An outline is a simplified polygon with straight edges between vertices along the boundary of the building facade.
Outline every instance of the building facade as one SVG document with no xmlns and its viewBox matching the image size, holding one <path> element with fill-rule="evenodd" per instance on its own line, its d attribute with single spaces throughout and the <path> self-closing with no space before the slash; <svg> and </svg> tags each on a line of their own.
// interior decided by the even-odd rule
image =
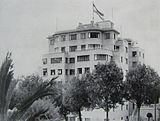
<svg viewBox="0 0 160 121">
<path fill-rule="evenodd" d="M 144 50 L 136 46 L 136 42 L 130 39 L 119 38 L 119 33 L 114 27 L 114 23 L 108 20 L 106 21 L 98 22 L 94 23 L 92 20 L 90 24 L 85 24 L 79 23 L 76 29 L 56 32 L 56 33 L 48 37 L 49 52 L 43 55 L 43 78 L 49 79 L 55 76 L 59 76 L 58 80 L 63 82 L 71 80 L 74 76 L 79 75 L 80 76 L 88 71 L 93 71 L 95 67 L 98 63 L 105 63 L 111 61 L 111 60 L 115 61 L 118 66 L 122 68 L 124 75 L 131 69 L 133 69 L 138 64 L 144 64 Z M 131 103 L 127 102 L 123 106 L 119 105 L 116 109 L 109 111 L 109 119 L 118 121 L 119 120 L 128 120 L 133 111 L 133 106 Z M 85 121 L 105 121 L 105 112 L 101 109 L 96 109 L 93 111 L 83 111 L 83 117 Z M 75 117 L 70 117 L 72 121 Z"/>
</svg>

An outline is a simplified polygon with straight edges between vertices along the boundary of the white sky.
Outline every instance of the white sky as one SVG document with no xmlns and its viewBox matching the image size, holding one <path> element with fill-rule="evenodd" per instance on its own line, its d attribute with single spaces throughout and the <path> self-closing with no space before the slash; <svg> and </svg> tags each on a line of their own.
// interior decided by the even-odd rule
<svg viewBox="0 0 160 121">
<path fill-rule="evenodd" d="M 15 73 L 16 75 L 29 74 L 35 72 L 41 64 L 42 54 L 47 53 L 48 49 L 48 43 L 47 36 L 53 34 L 56 30 L 56 18 L 57 20 L 57 29 L 60 30 L 73 29 L 77 26 L 79 22 L 86 23 L 90 23 L 92 16 L 92 0 L 0 0 L 0 57 L 1 57 L 0 61 L 2 61 L 7 51 L 12 51 L 14 63 Z M 160 72 L 160 14 L 160 0 L 94 0 L 95 4 L 100 11 L 105 14 L 105 19 L 112 19 L 112 9 L 113 7 L 114 15 L 113 20 L 115 24 L 118 29 L 122 26 L 122 37 L 128 37 L 134 39 L 138 42 L 141 47 L 145 49 L 146 64 L 148 64 L 153 67 L 156 71 Z M 96 17 L 96 21 L 100 21 L 98 17 Z"/>
</svg>

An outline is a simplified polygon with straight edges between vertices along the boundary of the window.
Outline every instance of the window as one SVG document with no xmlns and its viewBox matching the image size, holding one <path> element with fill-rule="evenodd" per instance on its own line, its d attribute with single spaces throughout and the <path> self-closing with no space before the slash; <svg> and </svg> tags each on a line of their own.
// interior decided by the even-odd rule
<svg viewBox="0 0 160 121">
<path fill-rule="evenodd" d="M 121 120 L 123 120 L 123 117 L 121 117 Z"/>
<path fill-rule="evenodd" d="M 123 111 L 123 105 L 121 105 L 121 111 Z"/>
<path fill-rule="evenodd" d="M 75 75 L 75 69 L 70 69 L 70 75 Z"/>
<path fill-rule="evenodd" d="M 81 39 L 86 39 L 86 33 L 81 33 Z"/>
<path fill-rule="evenodd" d="M 141 52 L 139 52 L 139 56 L 141 57 Z"/>
<path fill-rule="evenodd" d="M 65 75 L 68 75 L 68 69 L 65 69 Z"/>
<path fill-rule="evenodd" d="M 128 58 L 126 58 L 126 64 L 128 64 Z"/>
<path fill-rule="evenodd" d="M 116 34 L 114 32 L 114 39 L 116 39 Z"/>
<path fill-rule="evenodd" d="M 121 57 L 121 63 L 123 63 L 123 57 Z"/>
<path fill-rule="evenodd" d="M 75 63 L 75 58 L 69 58 L 69 63 Z"/>
<path fill-rule="evenodd" d="M 115 50 L 119 50 L 120 48 L 120 46 L 115 46 Z"/>
<path fill-rule="evenodd" d="M 55 70 L 53 69 L 50 71 L 51 75 L 55 75 Z"/>
<path fill-rule="evenodd" d="M 47 64 L 47 58 L 43 58 L 42 60 L 44 65 Z"/>
<path fill-rule="evenodd" d="M 110 33 L 105 33 L 105 39 L 110 39 Z"/>
<path fill-rule="evenodd" d="M 57 51 L 58 53 L 59 48 L 57 47 L 54 49 L 56 53 Z"/>
<path fill-rule="evenodd" d="M 82 68 L 78 68 L 77 71 L 78 74 L 82 74 Z"/>
<path fill-rule="evenodd" d="M 88 47 L 88 49 L 99 49 L 100 48 L 100 44 L 89 44 Z"/>
<path fill-rule="evenodd" d="M 87 68 L 84 68 L 84 71 L 85 73 L 90 72 L 90 68 L 89 67 L 85 67 Z"/>
<path fill-rule="evenodd" d="M 132 57 L 136 57 L 137 55 L 137 51 L 133 51 L 132 53 Z"/>
<path fill-rule="evenodd" d="M 65 41 L 66 40 L 66 36 L 65 35 L 61 35 L 61 41 Z"/>
<path fill-rule="evenodd" d="M 75 121 L 75 117 L 70 117 L 70 121 Z"/>
<path fill-rule="evenodd" d="M 65 58 L 65 63 L 68 63 L 68 58 Z"/>
<path fill-rule="evenodd" d="M 43 68 L 43 76 L 47 76 L 48 75 L 47 68 Z"/>
<path fill-rule="evenodd" d="M 85 121 L 91 121 L 91 119 L 89 118 L 85 118 Z"/>
<path fill-rule="evenodd" d="M 69 49 L 70 52 L 75 52 L 77 50 L 77 46 L 70 46 Z"/>
<path fill-rule="evenodd" d="M 77 62 L 85 61 L 89 61 L 89 55 L 84 55 L 80 56 L 77 56 Z"/>
<path fill-rule="evenodd" d="M 136 67 L 137 66 L 137 62 L 135 61 L 133 62 L 132 63 L 132 67 Z"/>
<path fill-rule="evenodd" d="M 54 41 L 56 40 L 50 40 L 50 45 L 54 45 Z"/>
<path fill-rule="evenodd" d="M 77 38 L 77 34 L 71 34 L 70 36 L 70 40 L 76 40 Z"/>
<path fill-rule="evenodd" d="M 62 75 L 62 69 L 58 69 L 58 75 Z"/>
<path fill-rule="evenodd" d="M 129 48 L 125 47 L 126 53 L 128 53 L 128 49 Z"/>
<path fill-rule="evenodd" d="M 95 54 L 94 57 L 95 60 L 106 60 L 106 54 Z"/>
<path fill-rule="evenodd" d="M 126 105 L 126 110 L 128 110 L 128 105 Z"/>
<path fill-rule="evenodd" d="M 61 47 L 61 52 L 65 52 L 65 47 Z"/>
<path fill-rule="evenodd" d="M 86 49 L 86 45 L 81 45 L 81 50 L 85 50 Z"/>
<path fill-rule="evenodd" d="M 89 38 L 99 38 L 100 33 L 96 32 L 90 32 L 89 34 Z"/>
<path fill-rule="evenodd" d="M 51 64 L 57 63 L 61 63 L 62 62 L 62 58 L 60 57 L 58 58 L 51 58 Z"/>
</svg>

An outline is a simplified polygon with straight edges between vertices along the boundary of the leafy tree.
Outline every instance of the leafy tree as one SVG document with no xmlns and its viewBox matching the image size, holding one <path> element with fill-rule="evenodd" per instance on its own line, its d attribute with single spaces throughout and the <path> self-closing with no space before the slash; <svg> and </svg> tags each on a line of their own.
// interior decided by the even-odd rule
<svg viewBox="0 0 160 121">
<path fill-rule="evenodd" d="M 79 117 L 79 120 L 82 121 L 81 112 L 83 109 L 84 108 L 89 108 L 91 104 L 90 99 L 89 101 L 89 96 L 86 90 L 85 81 L 85 79 L 83 78 L 80 79 L 79 77 L 76 77 L 74 78 L 69 82 L 67 87 L 66 94 L 64 96 L 64 105 L 72 112 L 78 113 Z"/>
<path fill-rule="evenodd" d="M 96 102 L 100 108 L 103 108 L 106 112 L 106 120 L 108 121 L 109 119 L 108 117 L 108 113 L 111 108 L 115 108 L 117 103 L 122 103 L 123 95 L 122 97 L 123 87 L 123 74 L 122 69 L 120 69 L 112 60 L 110 63 L 102 64 L 99 63 L 96 67 L 94 72 L 93 75 L 93 76 L 95 83 L 94 83 L 97 88 L 94 92 L 96 94 L 95 98 L 97 95 L 97 102 Z"/>
<path fill-rule="evenodd" d="M 140 121 L 140 109 L 142 104 L 144 103 L 148 104 L 152 103 L 153 99 L 153 90 L 155 90 L 155 84 L 159 81 L 159 77 L 157 73 L 151 67 L 144 65 L 138 65 L 136 68 L 131 70 L 126 76 L 125 88 L 126 94 L 126 98 L 127 100 L 131 100 L 135 102 L 137 106 L 138 112 L 138 121 Z"/>
<path fill-rule="evenodd" d="M 70 112 L 70 110 L 64 105 L 63 96 L 64 98 L 66 93 L 64 92 L 66 91 L 64 87 L 64 86 L 66 86 L 61 83 L 57 83 L 57 87 L 56 85 L 57 91 L 57 95 L 56 96 L 51 98 L 52 101 L 53 99 L 53 103 L 54 103 L 57 108 L 58 106 L 58 111 L 61 117 L 65 119 L 65 121 L 68 121 L 68 117 L 67 116 Z"/>
</svg>

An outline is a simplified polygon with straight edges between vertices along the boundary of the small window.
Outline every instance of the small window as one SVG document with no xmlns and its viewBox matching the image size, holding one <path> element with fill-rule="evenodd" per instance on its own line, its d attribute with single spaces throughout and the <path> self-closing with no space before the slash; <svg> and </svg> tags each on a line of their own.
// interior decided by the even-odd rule
<svg viewBox="0 0 160 121">
<path fill-rule="evenodd" d="M 139 52 L 139 56 L 141 57 L 141 52 Z"/>
<path fill-rule="evenodd" d="M 47 64 L 47 58 L 43 58 L 42 60 L 44 65 Z"/>
<path fill-rule="evenodd" d="M 70 46 L 69 49 L 70 52 L 75 52 L 77 50 L 77 46 Z"/>
<path fill-rule="evenodd" d="M 95 58 L 93 59 L 98 60 L 106 60 L 106 54 L 95 54 L 94 56 Z"/>
<path fill-rule="evenodd" d="M 82 68 L 78 68 L 77 71 L 78 74 L 82 74 Z"/>
<path fill-rule="evenodd" d="M 48 75 L 47 68 L 43 68 L 43 76 L 47 76 Z"/>
<path fill-rule="evenodd" d="M 85 67 L 87 68 L 84 68 L 84 72 L 86 73 L 90 72 L 90 68 L 89 67 Z"/>
<path fill-rule="evenodd" d="M 114 49 L 118 51 L 120 48 L 120 46 L 113 46 L 116 48 Z"/>
<path fill-rule="evenodd" d="M 89 55 L 84 55 L 80 56 L 77 56 L 77 62 L 88 61 L 89 61 Z"/>
<path fill-rule="evenodd" d="M 137 51 L 133 51 L 132 53 L 132 57 L 136 57 L 137 55 Z"/>
<path fill-rule="evenodd" d="M 89 44 L 88 47 L 88 49 L 99 49 L 101 47 L 100 44 Z"/>
<path fill-rule="evenodd" d="M 90 32 L 89 34 L 89 38 L 99 38 L 100 33 L 96 32 Z"/>
<path fill-rule="evenodd" d="M 86 50 L 86 45 L 81 45 L 81 50 Z"/>
<path fill-rule="evenodd" d="M 123 105 L 121 105 L 121 111 L 123 111 Z"/>
<path fill-rule="evenodd" d="M 126 64 L 128 64 L 128 58 L 126 58 Z"/>
<path fill-rule="evenodd" d="M 59 51 L 59 47 L 56 47 L 55 50 L 55 52 L 58 52 Z"/>
<path fill-rule="evenodd" d="M 86 39 L 86 33 L 81 33 L 81 39 Z"/>
<path fill-rule="evenodd" d="M 105 33 L 105 39 L 110 39 L 110 33 Z"/>
<path fill-rule="evenodd" d="M 65 58 L 65 63 L 68 63 L 68 58 Z"/>
<path fill-rule="evenodd" d="M 75 58 L 69 58 L 69 63 L 75 63 Z"/>
<path fill-rule="evenodd" d="M 68 75 L 68 69 L 65 69 L 65 75 Z"/>
<path fill-rule="evenodd" d="M 135 61 L 133 62 L 132 63 L 132 67 L 136 67 L 137 66 L 137 62 Z"/>
<path fill-rule="evenodd" d="M 61 41 L 65 41 L 66 40 L 66 36 L 65 35 L 61 35 Z"/>
<path fill-rule="evenodd" d="M 121 117 L 121 120 L 123 120 L 123 117 Z"/>
<path fill-rule="evenodd" d="M 54 45 L 54 41 L 56 40 L 50 40 L 50 45 Z"/>
<path fill-rule="evenodd" d="M 55 70 L 53 68 L 51 71 L 51 75 L 55 75 Z"/>
<path fill-rule="evenodd" d="M 126 110 L 128 110 L 128 103 L 126 106 Z"/>
<path fill-rule="evenodd" d="M 91 119 L 89 118 L 85 118 L 85 121 L 91 121 Z"/>
<path fill-rule="evenodd" d="M 116 34 L 114 32 L 114 39 L 116 39 Z"/>
<path fill-rule="evenodd" d="M 70 40 L 77 40 L 77 34 L 71 34 L 70 36 Z"/>
<path fill-rule="evenodd" d="M 62 75 L 62 69 L 58 69 L 58 75 Z"/>
<path fill-rule="evenodd" d="M 65 52 L 65 47 L 61 47 L 61 52 Z"/>
<path fill-rule="evenodd" d="M 62 58 L 60 57 L 58 58 L 51 58 L 51 64 L 57 63 L 61 63 L 62 62 Z"/>
<path fill-rule="evenodd" d="M 70 69 L 70 75 L 75 75 L 75 69 Z"/>
<path fill-rule="evenodd" d="M 123 57 L 121 57 L 121 63 L 123 63 Z"/>
<path fill-rule="evenodd" d="M 128 49 L 129 48 L 125 47 L 126 53 L 128 53 Z"/>
</svg>

